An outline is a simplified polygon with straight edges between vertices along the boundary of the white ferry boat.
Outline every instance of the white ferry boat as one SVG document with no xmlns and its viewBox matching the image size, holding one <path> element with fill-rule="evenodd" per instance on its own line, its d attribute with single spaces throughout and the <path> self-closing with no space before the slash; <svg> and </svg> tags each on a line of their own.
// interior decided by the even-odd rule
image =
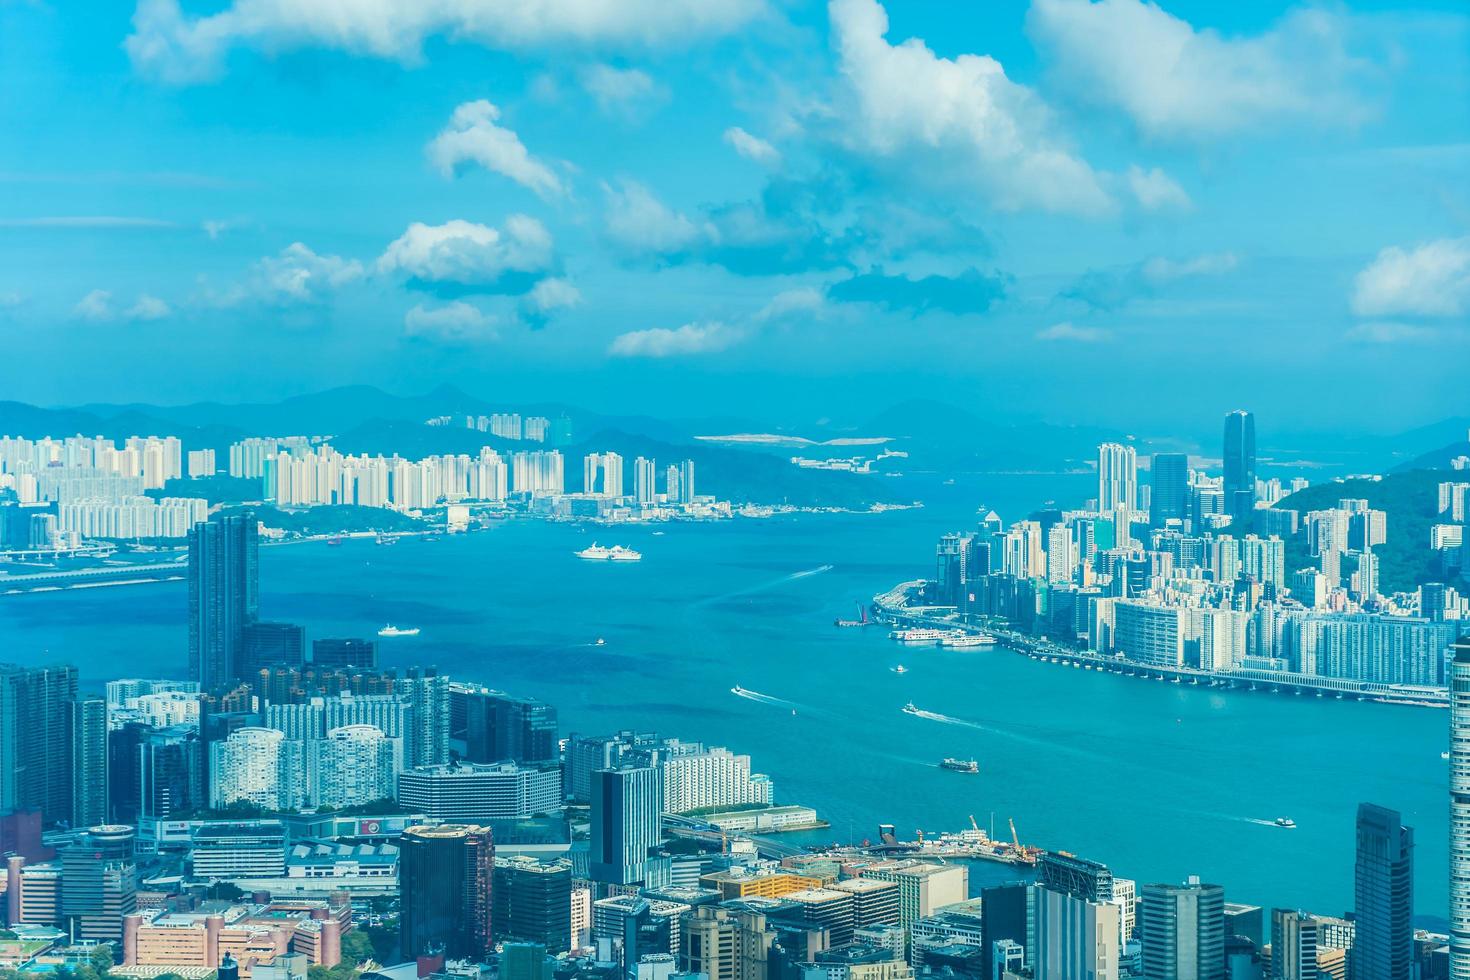
<svg viewBox="0 0 1470 980">
<path fill-rule="evenodd" d="M 1277 817 L 1274 822 L 1276 826 L 1285 829 L 1295 829 L 1297 825 L 1293 819 L 1289 817 Z"/>
<path fill-rule="evenodd" d="M 391 624 L 387 624 L 376 632 L 381 637 L 409 637 L 419 635 L 420 629 L 416 627 L 410 628 L 403 628 L 397 627 Z"/>
<path fill-rule="evenodd" d="M 911 628 L 891 631 L 888 637 L 899 642 L 912 643 L 936 643 L 955 634 L 951 631 L 928 628 Z"/>
<path fill-rule="evenodd" d="M 640 561 L 642 557 L 641 553 L 618 544 L 610 548 L 601 546 L 594 542 L 591 546 L 580 551 L 576 552 L 576 556 L 585 560 L 612 561 Z"/>
<path fill-rule="evenodd" d="M 962 634 L 947 636 L 939 641 L 940 645 L 947 648 L 970 648 L 995 645 L 996 641 L 994 637 L 984 634 Z"/>
</svg>

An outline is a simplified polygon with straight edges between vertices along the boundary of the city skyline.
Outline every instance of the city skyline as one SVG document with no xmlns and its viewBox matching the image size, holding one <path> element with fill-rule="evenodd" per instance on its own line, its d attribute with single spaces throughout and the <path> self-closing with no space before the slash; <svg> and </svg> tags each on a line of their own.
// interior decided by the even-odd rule
<svg viewBox="0 0 1470 980">
<path fill-rule="evenodd" d="M 1100 417 L 1123 426 L 1203 400 L 1220 412 L 1240 404 L 1308 426 L 1406 427 L 1464 412 L 1452 352 L 1465 352 L 1468 244 L 1462 199 L 1467 133 L 1466 17 L 1450 3 L 1283 12 L 1270 6 L 1053 0 L 956 12 L 941 4 L 670 3 L 580 24 L 575 3 L 531 25 L 426 13 L 385 29 L 373 5 L 349 3 L 338 31 L 311 15 L 289 23 L 254 0 L 209 10 L 152 0 L 76 22 L 43 5 L 6 5 L 4 35 L 29 39 L 24 54 L 0 62 L 0 85 L 24 93 L 0 117 L 12 138 L 0 153 L 1 325 L 10 352 L 0 380 L 14 396 L 45 404 L 278 397 L 353 382 L 423 390 L 444 379 L 527 403 L 545 389 L 614 391 L 594 408 L 646 412 L 674 397 L 712 415 L 738 410 L 755 386 L 792 415 L 851 414 L 878 384 L 899 400 L 949 388 L 983 413 Z M 1343 391 L 1393 386 L 1396 398 L 1327 403 L 1311 394 L 1324 362 Z M 882 82 L 896 71 L 945 98 L 913 101 Z M 29 370 L 60 342 L 70 351 L 66 373 Z M 1134 45 L 1181 51 L 1177 65 L 1131 58 Z M 1206 349 L 1210 371 L 1187 368 Z"/>
</svg>

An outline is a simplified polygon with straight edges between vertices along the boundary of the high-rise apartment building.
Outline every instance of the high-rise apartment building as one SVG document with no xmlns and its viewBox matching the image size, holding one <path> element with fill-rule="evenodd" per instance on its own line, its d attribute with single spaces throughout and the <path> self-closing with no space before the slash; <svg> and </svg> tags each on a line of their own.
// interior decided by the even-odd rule
<svg viewBox="0 0 1470 980">
<path fill-rule="evenodd" d="M 100 696 L 90 695 L 69 702 L 68 739 L 70 748 L 71 804 L 70 824 L 74 827 L 96 826 L 106 822 L 108 807 L 108 726 L 106 701 Z"/>
<path fill-rule="evenodd" d="M 1137 461 L 1135 448 L 1117 443 L 1102 443 L 1098 449 L 1098 510 L 1106 515 L 1121 510 L 1132 512 L 1137 509 Z"/>
<path fill-rule="evenodd" d="M 1450 798 L 1450 889 L 1449 902 L 1450 924 L 1450 980 L 1470 980 L 1470 637 L 1459 639 L 1452 647 L 1449 687 L 1451 701 L 1449 782 Z"/>
<path fill-rule="evenodd" d="M 190 677 L 198 682 L 202 690 L 213 693 L 226 689 L 238 678 L 245 628 L 258 618 L 258 529 L 254 514 L 246 513 L 220 517 L 191 527 L 188 538 L 189 646 Z"/>
<path fill-rule="evenodd" d="M 359 724 L 333 728 L 322 737 L 305 743 L 305 774 L 307 785 L 307 797 L 315 806 L 350 807 L 396 798 L 398 777 L 403 767 L 402 739 L 388 737 L 376 726 Z"/>
<path fill-rule="evenodd" d="M 464 711 L 466 758 L 473 762 L 491 762 L 510 761 L 540 765 L 556 763 L 560 757 L 557 709 L 553 706 L 533 699 L 515 697 L 498 691 L 481 690 L 459 691 Z"/>
<path fill-rule="evenodd" d="M 282 732 L 270 728 L 242 727 L 210 745 L 210 798 L 212 808 L 221 809 L 236 801 L 245 801 L 266 810 L 277 811 L 299 808 L 305 800 L 305 780 L 302 742 L 288 739 Z"/>
<path fill-rule="evenodd" d="M 0 665 L 0 813 L 24 810 L 39 810 L 45 823 L 71 820 L 73 814 L 74 796 L 73 703 L 78 697 L 78 676 L 75 666 L 27 667 L 5 664 Z"/>
</svg>

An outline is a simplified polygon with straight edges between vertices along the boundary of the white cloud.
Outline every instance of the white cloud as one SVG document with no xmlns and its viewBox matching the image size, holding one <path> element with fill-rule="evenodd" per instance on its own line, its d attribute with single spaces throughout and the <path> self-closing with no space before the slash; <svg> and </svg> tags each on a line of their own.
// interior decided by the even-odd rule
<svg viewBox="0 0 1470 980">
<path fill-rule="evenodd" d="M 1352 304 L 1353 312 L 1360 316 L 1393 316 L 1397 315 L 1456 316 L 1470 311 L 1470 237 L 1435 240 L 1409 249 L 1395 246 L 1382 249 L 1370 265 L 1359 272 L 1355 280 Z"/>
<path fill-rule="evenodd" d="M 1158 167 L 1147 171 L 1134 165 L 1129 167 L 1126 177 L 1129 190 L 1142 208 L 1147 211 L 1188 210 L 1193 206 L 1189 196 L 1180 185 Z"/>
<path fill-rule="evenodd" d="M 1162 284 L 1196 276 L 1219 275 L 1232 271 L 1238 266 L 1239 260 L 1232 252 L 1202 254 L 1185 260 L 1172 260 L 1161 256 L 1147 260 L 1141 267 L 1141 274 L 1146 281 L 1153 284 Z"/>
<path fill-rule="evenodd" d="M 622 69 L 599 63 L 584 68 L 578 75 L 583 87 L 593 98 L 604 113 L 634 116 L 665 99 L 666 94 L 648 73 L 636 68 Z"/>
<path fill-rule="evenodd" d="M 703 239 L 706 233 L 687 217 L 668 208 L 644 186 L 632 180 L 623 180 L 616 186 L 604 185 L 608 203 L 605 218 L 606 232 L 615 242 L 637 252 L 660 254 L 675 252 L 692 246 Z"/>
<path fill-rule="evenodd" d="M 1226 37 L 1213 30 L 1199 30 L 1147 0 L 1033 0 L 1027 16 L 1027 30 L 1054 63 L 1057 78 L 1083 101 L 1117 107 L 1129 115 L 1143 132 L 1154 137 L 1200 138 L 1223 135 L 1293 118 L 1328 124 L 1360 120 L 1364 110 L 1348 87 L 1358 67 L 1347 51 L 1343 18 L 1331 11 L 1306 9 L 1291 12 L 1266 32 L 1250 37 Z"/>
<path fill-rule="evenodd" d="M 149 321 L 162 319 L 170 315 L 172 311 L 168 304 L 161 299 L 147 294 L 140 294 L 132 307 L 125 312 L 124 316 L 130 319 Z"/>
<path fill-rule="evenodd" d="M 362 278 L 365 272 L 361 262 L 334 255 L 320 255 L 301 242 L 296 242 L 284 249 L 276 256 L 263 258 L 256 263 L 252 291 L 258 296 L 269 301 L 313 302 L 324 298 L 325 294 Z"/>
<path fill-rule="evenodd" d="M 810 316 L 819 315 L 826 307 L 826 299 L 822 290 L 812 287 L 801 287 L 779 292 L 767 304 L 754 314 L 754 320 L 759 322 L 804 314 Z"/>
<path fill-rule="evenodd" d="M 583 300 L 580 291 L 567 278 L 555 277 L 548 277 L 537 282 L 527 295 L 526 299 L 529 306 L 534 312 L 545 314 L 557 309 L 572 307 L 580 304 Z"/>
<path fill-rule="evenodd" d="M 765 165 L 780 163 L 781 153 L 769 142 L 753 135 L 740 127 L 729 127 L 724 131 L 723 138 L 740 156 Z"/>
<path fill-rule="evenodd" d="M 390 244 L 377 262 L 378 271 L 384 273 L 400 272 L 425 283 L 457 284 L 463 286 L 494 286 L 508 276 L 532 275 L 549 270 L 555 259 L 552 236 L 540 222 L 528 215 L 509 215 L 502 230 L 458 219 L 435 226 L 414 222 L 400 237 Z"/>
<path fill-rule="evenodd" d="M 333 0 L 329 3 L 276 0 L 232 0 L 215 13 L 196 16 L 184 14 L 177 0 L 139 0 L 125 47 L 136 68 L 166 81 L 184 84 L 217 76 L 231 47 L 250 46 L 270 53 L 310 47 L 323 47 L 410 63 L 419 61 L 425 40 L 436 35 L 505 50 L 536 49 L 561 53 L 568 47 L 637 50 L 676 45 L 733 32 L 767 12 L 763 0 L 495 0 Z"/>
<path fill-rule="evenodd" d="M 876 0 L 830 0 L 829 14 L 846 96 L 832 135 L 849 149 L 886 164 L 909 179 L 924 174 L 965 191 L 982 191 L 1001 210 L 1039 209 L 1054 212 L 1096 214 L 1108 212 L 1114 205 L 1093 169 L 1053 136 L 1049 108 L 1032 90 L 1009 79 L 1001 63 L 986 55 L 962 54 L 952 59 L 939 57 L 916 37 L 895 45 L 884 39 L 889 27 L 886 13 Z"/>
<path fill-rule="evenodd" d="M 454 111 L 447 126 L 425 147 L 429 158 L 445 177 L 452 177 L 461 163 L 474 163 L 507 177 L 545 198 L 560 195 L 563 191 L 562 183 L 549 167 L 531 155 L 514 131 L 495 124 L 501 115 L 499 109 L 486 99 L 460 104 Z"/>
<path fill-rule="evenodd" d="M 111 319 L 114 313 L 111 303 L 111 292 L 104 290 L 96 289 L 85 295 L 77 304 L 73 311 L 83 319 L 98 322 Z"/>
<path fill-rule="evenodd" d="M 609 354 L 621 357 L 642 357 L 659 358 L 717 352 L 726 349 L 740 339 L 740 332 L 720 322 L 688 323 L 676 329 L 654 328 L 624 333 L 614 339 L 609 349 Z"/>
<path fill-rule="evenodd" d="M 1355 325 L 1346 332 L 1345 337 L 1352 341 L 1373 344 L 1394 344 L 1426 341 L 1437 337 L 1437 332 L 1427 327 L 1390 321 L 1370 321 Z"/>
<path fill-rule="evenodd" d="M 202 223 L 202 228 L 211 240 L 216 240 L 227 230 L 231 227 L 231 223 L 226 221 L 218 220 L 207 220 Z"/>
<path fill-rule="evenodd" d="M 405 332 L 411 336 L 430 336 L 453 341 L 492 340 L 496 338 L 495 319 L 468 302 L 455 301 L 439 307 L 428 307 L 422 304 L 416 305 L 405 314 Z"/>
<path fill-rule="evenodd" d="M 1087 343 L 1094 343 L 1108 340 L 1112 336 L 1110 331 L 1095 327 L 1078 326 L 1068 322 L 1061 322 L 1042 329 L 1035 334 L 1037 339 L 1045 341 L 1067 341 Z"/>
</svg>

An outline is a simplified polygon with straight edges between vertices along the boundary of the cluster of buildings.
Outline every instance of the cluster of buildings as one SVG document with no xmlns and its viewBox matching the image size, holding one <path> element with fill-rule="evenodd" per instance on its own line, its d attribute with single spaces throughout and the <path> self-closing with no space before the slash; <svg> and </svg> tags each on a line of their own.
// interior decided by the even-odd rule
<svg viewBox="0 0 1470 980">
<path fill-rule="evenodd" d="M 569 443 L 572 437 L 572 423 L 568 416 L 560 416 L 554 420 L 540 416 L 522 416 L 517 413 L 493 413 L 489 415 L 459 416 L 444 415 L 427 419 L 425 425 L 445 427 L 462 425 L 466 428 L 480 432 L 486 432 L 501 439 L 562 445 Z"/>
<path fill-rule="evenodd" d="M 656 510 L 690 508 L 701 502 L 695 492 L 694 463 L 689 459 L 660 471 L 656 461 L 639 456 L 633 461 L 630 487 L 623 457 L 615 452 L 593 452 L 583 458 L 581 491 L 568 489 L 566 462 L 560 450 L 524 450 L 504 455 L 486 446 L 474 458 L 466 454 L 435 456 L 416 461 L 396 457 L 343 455 L 326 444 L 280 450 L 262 459 L 263 497 L 269 502 L 288 507 L 345 504 L 412 510 L 464 502 L 495 504 L 519 503 L 535 514 L 606 517 L 621 511 L 625 517 Z"/>
<path fill-rule="evenodd" d="M 593 452 L 584 457 L 581 490 L 569 486 L 561 450 L 537 448 L 503 453 L 486 446 L 476 455 L 440 455 L 421 459 L 341 454 L 323 437 L 250 437 L 230 445 L 225 473 L 234 478 L 261 481 L 261 500 L 286 508 L 351 505 L 412 511 L 471 503 L 522 508 L 537 516 L 571 518 L 655 519 L 678 515 L 728 517 L 729 505 L 697 494 L 692 459 L 660 468 L 654 459 L 636 457 L 626 473 L 623 457 L 613 452 Z M 214 477 L 217 473 L 214 449 L 186 452 L 176 437 L 131 437 L 120 445 L 101 437 L 73 436 L 65 439 L 0 437 L 0 551 L 62 552 L 79 550 L 88 542 L 186 538 L 193 526 L 208 519 L 210 507 L 205 497 L 151 495 L 172 480 Z M 553 424 L 545 418 L 508 414 L 467 418 L 468 427 L 512 440 L 545 444 Z"/>
<path fill-rule="evenodd" d="M 1413 832 L 1394 811 L 1365 803 L 1357 814 L 1354 908 L 1342 918 L 1238 903 L 1208 882 L 1134 883 L 1099 863 L 1056 851 L 1016 865 L 1012 883 L 972 890 L 968 865 L 885 836 L 882 845 L 803 851 L 731 829 L 747 816 L 775 809 L 770 781 L 737 752 L 637 731 L 562 735 L 555 706 L 423 670 L 383 671 L 370 639 L 307 639 L 299 626 L 258 620 L 258 529 L 251 519 L 229 515 L 191 531 L 188 680 L 114 680 L 103 697 L 78 695 L 74 669 L 5 667 L 0 686 L 0 854 L 5 855 L 4 906 L 10 930 L 68 949 L 107 944 L 118 976 L 296 980 L 314 966 L 337 966 L 352 931 L 375 930 L 384 960 L 368 968 L 390 979 L 499 976 L 507 980 L 944 980 L 1461 977 L 1470 967 L 1470 640 L 1455 646 L 1452 762 L 1452 861 L 1451 936 L 1431 936 L 1413 930 Z"/>
<path fill-rule="evenodd" d="M 119 444 L 101 437 L 46 438 L 35 440 L 0 436 L 0 550 L 39 551 L 74 549 L 85 539 L 182 538 L 191 525 L 207 518 L 207 502 L 201 498 L 169 497 L 158 499 L 146 494 L 182 476 L 213 475 L 213 450 L 185 453 L 177 437 L 134 436 Z"/>
<path fill-rule="evenodd" d="M 1188 667 L 1215 673 L 1262 671 L 1407 687 L 1445 687 L 1448 649 L 1470 618 L 1470 605 L 1453 585 L 1460 568 L 1458 554 L 1441 549 L 1445 582 L 1424 584 L 1415 593 L 1384 596 L 1379 589 L 1378 552 L 1393 532 L 1386 515 L 1360 499 L 1341 499 L 1335 507 L 1301 513 L 1274 505 L 1306 484 L 1259 480 L 1255 474 L 1254 419 L 1237 411 L 1226 418 L 1222 476 L 1192 468 L 1184 453 L 1154 454 L 1148 484 L 1141 484 L 1134 448 L 1113 442 L 1098 447 L 1098 497 L 1080 510 L 1044 509 L 1008 526 L 992 511 L 983 515 L 976 530 L 945 535 L 938 544 L 936 578 L 925 588 L 925 603 L 952 607 L 961 617 L 1006 621 L 1013 628 L 1070 647 L 1155 666 Z M 1440 514 L 1463 521 L 1465 494 L 1450 482 L 1439 487 Z M 1450 541 L 1463 524 L 1445 524 L 1435 531 L 1441 543 Z"/>
</svg>

